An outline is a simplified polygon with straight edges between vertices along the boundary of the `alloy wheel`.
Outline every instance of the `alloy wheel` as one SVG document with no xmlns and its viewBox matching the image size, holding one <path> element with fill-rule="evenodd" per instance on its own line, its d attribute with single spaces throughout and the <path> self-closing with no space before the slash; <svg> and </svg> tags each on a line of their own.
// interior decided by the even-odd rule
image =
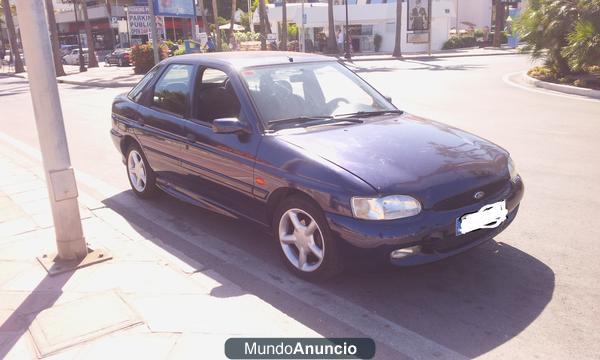
<svg viewBox="0 0 600 360">
<path fill-rule="evenodd" d="M 312 216 L 305 211 L 300 209 L 294 208 L 286 211 L 281 217 L 278 229 L 280 244 L 287 259 L 291 264 L 299 270 L 305 272 L 312 272 L 318 269 L 321 265 L 323 261 L 325 253 L 325 248 L 323 238 L 323 234 L 318 224 Z"/>
<path fill-rule="evenodd" d="M 145 166 L 144 161 L 140 153 L 135 150 L 130 150 L 128 158 L 128 172 L 131 182 L 132 186 L 139 192 L 143 192 L 146 187 L 147 183 L 147 179 Z"/>
</svg>

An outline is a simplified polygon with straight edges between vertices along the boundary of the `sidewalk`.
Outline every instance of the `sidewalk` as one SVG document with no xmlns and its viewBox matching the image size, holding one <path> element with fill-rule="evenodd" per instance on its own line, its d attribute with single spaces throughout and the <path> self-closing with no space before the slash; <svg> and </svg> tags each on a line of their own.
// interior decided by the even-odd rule
<svg viewBox="0 0 600 360">
<path fill-rule="evenodd" d="M 89 359 L 132 358 L 149 359 L 224 358 L 223 344 L 228 337 L 316 336 L 320 335 L 212 270 L 169 247 L 162 239 L 154 238 L 133 227 L 121 216 L 85 194 L 80 194 L 81 215 L 86 239 L 92 249 L 106 248 L 114 259 L 50 278 L 35 257 L 55 250 L 55 241 L 46 189 L 40 164 L 0 142 L 0 166 L 3 170 L 0 185 L 0 359 Z"/>
<path fill-rule="evenodd" d="M 57 78 L 57 82 L 68 84 L 84 86 L 109 87 L 133 87 L 142 77 L 142 75 L 134 75 L 132 67 L 128 67 L 104 66 L 104 62 L 97 68 L 89 68 L 87 72 L 79 73 L 79 66 L 64 65 L 66 76 Z M 475 48 L 447 50 L 432 53 L 431 57 L 430 55 L 421 53 L 415 54 L 404 54 L 402 59 L 406 60 L 410 59 L 419 60 L 445 58 L 483 56 L 512 55 L 519 53 L 517 49 L 504 48 Z M 351 62 L 357 62 L 366 61 L 399 60 L 390 54 L 379 54 L 353 55 Z M 0 74 L 27 78 L 27 73 L 15 74 L 8 72 L 8 68 L 4 67 Z M 337 58 L 346 62 L 342 55 Z"/>
</svg>

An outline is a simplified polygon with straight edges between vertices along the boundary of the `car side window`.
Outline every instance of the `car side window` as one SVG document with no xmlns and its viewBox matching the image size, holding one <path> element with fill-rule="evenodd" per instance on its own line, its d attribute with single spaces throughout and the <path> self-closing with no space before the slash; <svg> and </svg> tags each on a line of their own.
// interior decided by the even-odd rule
<svg viewBox="0 0 600 360">
<path fill-rule="evenodd" d="M 200 71 L 195 84 L 194 101 L 194 113 L 191 115 L 193 120 L 211 124 L 214 119 L 231 117 L 240 118 L 240 103 L 238 98 L 233 89 L 230 79 L 226 73 L 217 69 L 207 67 Z"/>
<path fill-rule="evenodd" d="M 194 69 L 193 65 L 179 64 L 171 64 L 166 70 L 163 75 L 158 81 L 155 86 L 152 98 L 152 106 L 178 115 L 183 116 L 187 113 L 188 105 L 188 100 L 190 92 L 193 73 Z"/>
<path fill-rule="evenodd" d="M 149 71 L 132 90 L 128 93 L 128 97 L 134 101 L 137 102 L 139 101 L 142 95 L 143 91 L 146 86 L 154 77 L 158 71 L 159 67 L 155 67 Z"/>
</svg>

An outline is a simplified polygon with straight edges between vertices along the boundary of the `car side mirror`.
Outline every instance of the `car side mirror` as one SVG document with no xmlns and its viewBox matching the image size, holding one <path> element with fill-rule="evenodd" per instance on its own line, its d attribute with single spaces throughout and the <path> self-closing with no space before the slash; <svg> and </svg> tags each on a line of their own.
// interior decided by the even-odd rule
<svg viewBox="0 0 600 360">
<path fill-rule="evenodd" d="M 212 125 L 212 129 L 214 133 L 220 134 L 243 133 L 248 132 L 248 127 L 237 118 L 229 117 L 227 118 L 218 118 L 213 120 Z"/>
</svg>

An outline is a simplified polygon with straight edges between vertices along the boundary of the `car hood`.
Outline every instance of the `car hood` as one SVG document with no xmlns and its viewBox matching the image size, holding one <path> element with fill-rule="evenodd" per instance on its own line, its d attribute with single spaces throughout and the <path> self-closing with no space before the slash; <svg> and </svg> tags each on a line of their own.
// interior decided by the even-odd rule
<svg viewBox="0 0 600 360">
<path fill-rule="evenodd" d="M 505 150 L 488 141 L 461 130 L 446 125 L 407 114 L 396 116 L 386 116 L 379 119 L 369 119 L 365 124 L 344 126 L 330 126 L 319 128 L 309 128 L 306 132 L 281 135 L 282 140 L 311 152 L 348 171 L 369 184 L 380 194 L 407 194 L 418 197 L 425 206 L 431 206 L 440 201 L 452 196 L 466 191 L 477 190 L 488 185 L 508 180 L 507 160 L 508 154 Z"/>
</svg>

